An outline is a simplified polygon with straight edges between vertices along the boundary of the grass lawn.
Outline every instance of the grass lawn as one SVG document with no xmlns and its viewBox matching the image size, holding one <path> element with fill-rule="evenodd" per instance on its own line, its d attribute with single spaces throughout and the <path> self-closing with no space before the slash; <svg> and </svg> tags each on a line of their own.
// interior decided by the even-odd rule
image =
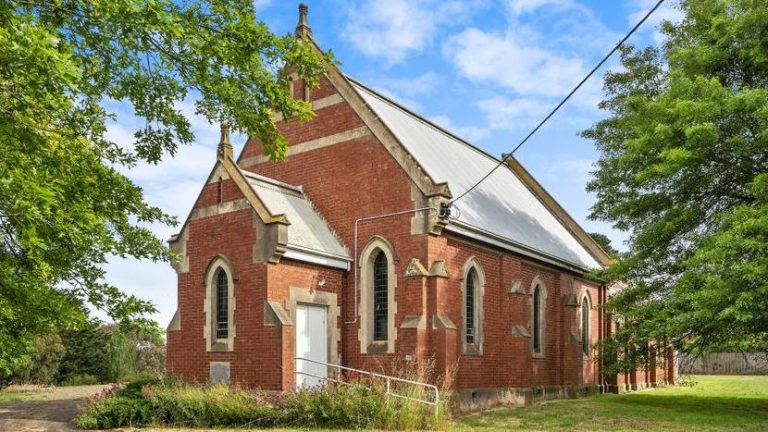
<svg viewBox="0 0 768 432">
<path fill-rule="evenodd" d="M 695 432 L 748 431 L 768 431 L 768 376 L 743 377 L 723 376 L 697 376 L 692 379 L 697 383 L 693 386 L 677 386 L 617 395 L 604 395 L 579 399 L 547 402 L 533 407 L 499 409 L 479 414 L 472 414 L 459 419 L 452 426 L 452 431 L 626 431 Z M 195 429 L 149 428 L 141 432 L 201 432 Z M 244 429 L 216 429 L 217 432 L 240 431 Z M 286 431 L 284 429 L 275 429 L 270 432 Z"/>
<path fill-rule="evenodd" d="M 30 386 L 24 386 L 22 387 L 12 387 L 8 389 L 4 389 L 0 391 L 0 407 L 2 407 L 21 402 L 32 400 L 44 400 L 52 397 L 53 391 L 49 388 Z"/>
<path fill-rule="evenodd" d="M 467 416 L 459 420 L 457 430 L 572 431 L 661 431 L 665 432 L 694 431 L 768 431 L 768 376 L 696 376 L 694 386 L 677 386 L 617 395 L 604 395 L 588 398 L 549 402 L 532 407 L 495 410 L 481 414 Z"/>
</svg>

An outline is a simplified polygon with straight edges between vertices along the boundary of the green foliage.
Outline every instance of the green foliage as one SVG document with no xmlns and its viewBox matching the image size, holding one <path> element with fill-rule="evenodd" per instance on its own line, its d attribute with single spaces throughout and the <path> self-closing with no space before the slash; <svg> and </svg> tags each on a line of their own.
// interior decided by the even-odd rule
<svg viewBox="0 0 768 432">
<path fill-rule="evenodd" d="M 69 380 L 74 376 L 88 375 L 97 377 L 98 382 L 112 382 L 113 377 L 110 369 L 110 353 L 109 349 L 112 336 L 111 332 L 97 321 L 91 321 L 81 329 L 62 332 L 62 338 L 66 350 L 59 369 L 59 378 L 63 383 Z"/>
<path fill-rule="evenodd" d="M 88 374 L 74 374 L 67 376 L 67 378 L 60 382 L 60 385 L 65 386 L 70 386 L 93 385 L 98 384 L 101 382 L 98 377 Z"/>
<path fill-rule="evenodd" d="M 227 385 L 198 386 L 182 385 L 170 387 L 153 387 L 148 391 L 157 417 L 158 422 L 169 425 L 195 427 L 238 426 L 262 427 L 275 425 L 276 419 L 276 411 L 273 405 L 268 402 L 264 396 L 242 390 L 230 389 Z"/>
<path fill-rule="evenodd" d="M 83 412 L 77 421 L 78 426 L 86 429 L 138 425 L 150 423 L 181 427 L 272 427 L 382 429 L 397 430 L 442 429 L 446 426 L 447 410 L 436 416 L 433 407 L 408 400 L 385 396 L 385 390 L 381 384 L 366 386 L 361 383 L 348 385 L 329 385 L 321 388 L 303 389 L 281 394 L 256 392 L 220 384 L 202 386 L 151 380 L 133 382 L 121 389 L 109 392 L 93 401 Z M 410 396 L 426 397 L 417 391 L 411 391 Z"/>
<path fill-rule="evenodd" d="M 662 49 L 622 49 L 623 71 L 606 74 L 605 87 L 610 98 L 601 104 L 611 115 L 582 134 L 595 141 L 602 154 L 588 189 L 598 195 L 590 217 L 611 222 L 619 229 L 631 231 L 629 251 L 620 255 L 619 262 L 602 275 L 605 279 L 629 282 L 629 287 L 613 297 L 609 306 L 622 318 L 623 326 L 610 349 L 628 369 L 647 357 L 641 348 L 648 342 L 659 346 L 670 341 L 679 349 L 692 352 L 732 347 L 757 351 L 768 351 L 768 259 L 767 212 L 764 187 L 768 170 L 768 37 L 768 3 L 764 0 L 684 0 L 679 5 L 686 18 L 679 25 L 663 24 L 663 31 L 669 38 Z"/>
<path fill-rule="evenodd" d="M 108 355 L 109 359 L 108 364 L 109 376 L 108 380 L 111 382 L 118 382 L 127 376 L 136 372 L 137 361 L 138 357 L 137 342 L 131 335 L 120 331 L 114 331 L 111 336 L 108 347 Z"/>
<path fill-rule="evenodd" d="M 615 258 L 619 253 L 617 249 L 612 246 L 610 238 L 604 234 L 600 233 L 589 233 L 590 237 L 611 257 Z"/>
<path fill-rule="evenodd" d="M 83 329 L 61 332 L 66 350 L 59 369 L 59 378 L 61 382 L 69 382 L 79 376 L 95 376 L 100 383 L 120 382 L 138 374 L 147 374 L 151 376 L 157 376 L 163 372 L 165 347 L 162 340 L 152 333 L 140 333 L 126 331 L 115 325 L 104 325 L 97 321 L 91 321 Z"/>
<path fill-rule="evenodd" d="M 15 371 L 12 375 L 8 376 L 6 381 L 14 381 L 33 384 L 50 385 L 55 383 L 57 378 L 61 360 L 65 352 L 65 348 L 59 335 L 55 334 L 40 338 L 36 344 L 35 349 L 30 361 Z"/>
<path fill-rule="evenodd" d="M 110 255 L 156 260 L 170 259 L 166 245 L 146 228 L 151 223 L 175 224 L 175 220 L 144 201 L 141 189 L 119 172 L 143 161 L 154 163 L 194 140 L 189 121 L 180 108 L 186 98 L 196 98 L 195 111 L 214 122 L 228 121 L 234 130 L 259 138 L 271 160 L 284 158 L 287 146 L 275 126 L 273 109 L 287 118 L 307 119 L 312 115 L 309 103 L 293 99 L 288 91 L 289 76 L 280 72 L 286 63 L 313 85 L 333 59 L 317 57 L 310 44 L 291 36 L 278 37 L 256 18 L 252 0 L 145 1 L 115 0 L 11 0 L 0 3 L 0 179 L 0 371 L 7 373 L 29 361 L 38 337 L 84 326 L 88 318 L 82 305 L 88 303 L 124 325 L 147 326 L 146 314 L 155 311 L 155 307 L 104 282 L 102 266 Z M 146 118 L 145 128 L 135 131 L 132 145 L 114 143 L 105 134 L 113 101 L 127 102 L 137 116 Z"/>
<path fill-rule="evenodd" d="M 75 423 L 78 428 L 87 429 L 110 429 L 125 426 L 141 426 L 150 423 L 152 416 L 151 404 L 146 399 L 121 396 L 115 396 L 102 399 L 92 403 L 85 412 L 76 419 Z"/>
</svg>

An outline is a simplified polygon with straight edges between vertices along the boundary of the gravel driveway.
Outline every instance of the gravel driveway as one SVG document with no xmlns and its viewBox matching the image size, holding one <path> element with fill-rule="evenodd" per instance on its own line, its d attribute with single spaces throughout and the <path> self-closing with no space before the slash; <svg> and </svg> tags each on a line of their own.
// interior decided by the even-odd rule
<svg viewBox="0 0 768 432">
<path fill-rule="evenodd" d="M 78 413 L 78 406 L 84 402 L 86 398 L 101 391 L 105 386 L 100 385 L 53 388 L 45 400 L 23 402 L 0 408 L 0 431 L 5 432 L 68 432 L 77 431 L 70 423 Z"/>
</svg>

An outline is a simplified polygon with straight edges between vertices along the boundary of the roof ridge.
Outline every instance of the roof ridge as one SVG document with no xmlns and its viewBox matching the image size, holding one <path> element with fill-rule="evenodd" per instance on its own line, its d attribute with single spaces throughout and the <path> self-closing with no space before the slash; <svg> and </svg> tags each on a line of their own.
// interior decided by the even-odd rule
<svg viewBox="0 0 768 432">
<path fill-rule="evenodd" d="M 464 138 L 457 135 L 446 128 L 434 122 L 419 114 L 413 110 L 406 107 L 392 98 L 388 97 L 373 89 L 369 86 L 356 79 L 345 74 L 344 76 L 355 84 L 359 86 L 381 100 L 392 105 L 419 121 L 456 140 L 464 145 L 497 163 L 501 161 L 501 159 L 473 144 Z"/>
</svg>

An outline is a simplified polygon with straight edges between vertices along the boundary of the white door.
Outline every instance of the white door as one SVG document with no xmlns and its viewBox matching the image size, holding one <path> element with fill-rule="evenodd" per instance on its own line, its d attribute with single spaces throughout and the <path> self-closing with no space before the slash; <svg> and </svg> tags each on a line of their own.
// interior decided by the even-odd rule
<svg viewBox="0 0 768 432">
<path fill-rule="evenodd" d="M 306 386 L 310 387 L 323 385 L 327 376 L 327 365 L 300 359 L 306 359 L 323 363 L 328 362 L 327 351 L 327 333 L 326 320 L 327 308 L 323 306 L 315 306 L 303 304 L 297 304 L 296 313 L 296 383 L 297 387 Z"/>
</svg>

